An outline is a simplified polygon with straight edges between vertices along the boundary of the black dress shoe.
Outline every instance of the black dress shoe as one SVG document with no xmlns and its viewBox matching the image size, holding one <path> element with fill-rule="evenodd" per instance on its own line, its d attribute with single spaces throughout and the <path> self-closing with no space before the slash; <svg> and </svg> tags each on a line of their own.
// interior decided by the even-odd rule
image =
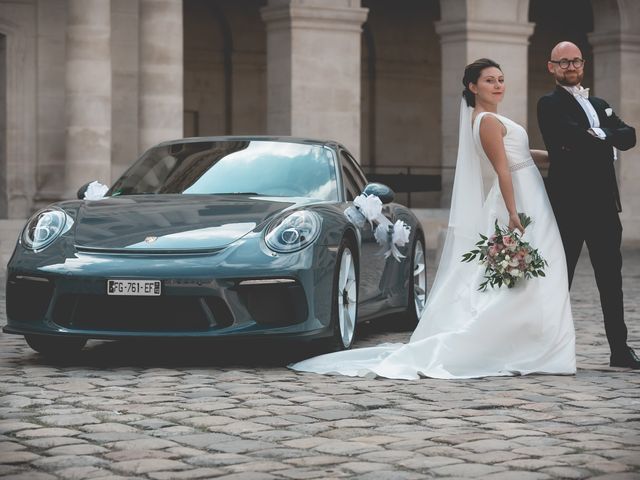
<svg viewBox="0 0 640 480">
<path fill-rule="evenodd" d="M 610 366 L 615 367 L 619 367 L 636 369 L 640 369 L 640 359 L 631 347 L 626 347 L 627 350 L 611 355 L 610 360 Z"/>
</svg>

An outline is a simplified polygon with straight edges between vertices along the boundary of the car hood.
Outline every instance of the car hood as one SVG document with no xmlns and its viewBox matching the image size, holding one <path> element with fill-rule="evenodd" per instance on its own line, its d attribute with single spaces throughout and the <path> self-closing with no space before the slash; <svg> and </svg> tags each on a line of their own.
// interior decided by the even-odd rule
<svg viewBox="0 0 640 480">
<path fill-rule="evenodd" d="M 278 198 L 243 195 L 142 195 L 138 196 L 114 197 L 86 202 L 79 208 L 75 224 L 75 243 L 77 248 L 88 250 L 114 250 L 156 252 L 181 250 L 213 250 L 222 248 L 242 237 L 276 214 L 294 205 L 309 200 L 297 198 Z"/>
</svg>

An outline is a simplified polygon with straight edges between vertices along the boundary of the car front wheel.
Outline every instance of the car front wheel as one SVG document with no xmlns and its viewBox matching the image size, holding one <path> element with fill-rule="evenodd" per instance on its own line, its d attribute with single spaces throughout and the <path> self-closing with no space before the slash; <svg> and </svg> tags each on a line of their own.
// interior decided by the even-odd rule
<svg viewBox="0 0 640 480">
<path fill-rule="evenodd" d="M 349 349 L 352 345 L 354 340 L 357 320 L 358 282 L 358 265 L 351 242 L 345 239 L 341 244 L 338 254 L 333 280 L 332 309 L 331 321 L 333 332 L 329 346 L 331 350 L 336 351 Z"/>
<path fill-rule="evenodd" d="M 426 259 L 424 241 L 421 235 L 416 235 L 411 250 L 411 268 L 409 281 L 408 304 L 407 309 L 402 319 L 401 327 L 408 330 L 415 329 L 419 321 L 424 310 L 427 294 Z"/>
<path fill-rule="evenodd" d="M 46 356 L 55 357 L 64 357 L 72 355 L 80 351 L 85 345 L 88 339 L 79 337 L 66 337 L 39 335 L 25 335 L 25 339 L 28 345 L 34 350 Z"/>
</svg>

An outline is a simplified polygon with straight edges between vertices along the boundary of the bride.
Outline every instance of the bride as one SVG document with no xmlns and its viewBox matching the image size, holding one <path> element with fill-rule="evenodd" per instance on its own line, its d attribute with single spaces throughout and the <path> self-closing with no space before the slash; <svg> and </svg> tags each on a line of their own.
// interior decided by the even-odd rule
<svg viewBox="0 0 640 480">
<path fill-rule="evenodd" d="M 560 236 L 541 176 L 532 158 L 525 129 L 496 111 L 504 95 L 504 77 L 499 65 L 490 59 L 480 59 L 466 67 L 463 79 L 464 89 L 460 113 L 459 145 L 448 230 L 438 270 L 419 324 L 407 344 L 388 344 L 321 355 L 288 366 L 298 371 L 355 376 L 378 376 L 395 379 L 416 379 L 421 376 L 445 379 L 519 375 L 535 373 L 560 374 L 575 374 L 575 337 L 569 297 L 565 258 Z M 480 233 L 491 235 L 496 218 L 500 225 L 506 225 L 525 234 L 524 239 L 539 250 L 548 263 L 546 277 L 523 280 L 512 289 L 498 288 L 481 292 L 477 289 L 483 278 L 484 268 L 474 263 L 461 263 L 462 255 L 473 247 Z M 524 212 L 534 220 L 525 232 L 517 213 Z M 487 179 L 488 194 L 483 185 Z"/>
</svg>

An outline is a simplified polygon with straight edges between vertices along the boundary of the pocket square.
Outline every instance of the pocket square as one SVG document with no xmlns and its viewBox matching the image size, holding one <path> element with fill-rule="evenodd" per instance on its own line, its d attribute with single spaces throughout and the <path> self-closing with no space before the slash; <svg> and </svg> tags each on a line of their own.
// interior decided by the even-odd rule
<svg viewBox="0 0 640 480">
<path fill-rule="evenodd" d="M 607 108 L 606 107 L 605 112 L 608 118 L 609 117 L 613 114 L 613 109 L 611 108 Z"/>
</svg>

